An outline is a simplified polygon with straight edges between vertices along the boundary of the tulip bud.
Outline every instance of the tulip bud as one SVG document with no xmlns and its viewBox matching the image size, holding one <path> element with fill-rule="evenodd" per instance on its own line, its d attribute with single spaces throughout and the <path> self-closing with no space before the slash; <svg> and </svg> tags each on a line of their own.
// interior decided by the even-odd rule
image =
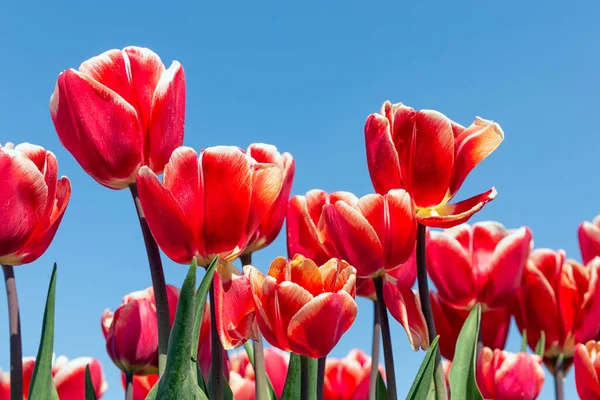
<svg viewBox="0 0 600 400">
<path fill-rule="evenodd" d="M 369 396 L 369 391 L 371 364 L 371 358 L 361 350 L 355 349 L 350 351 L 344 359 L 327 358 L 326 362 L 324 382 L 324 399 L 330 400 L 350 400 L 367 399 Z M 382 366 L 379 366 L 379 371 L 385 379 L 385 372 Z"/>
</svg>

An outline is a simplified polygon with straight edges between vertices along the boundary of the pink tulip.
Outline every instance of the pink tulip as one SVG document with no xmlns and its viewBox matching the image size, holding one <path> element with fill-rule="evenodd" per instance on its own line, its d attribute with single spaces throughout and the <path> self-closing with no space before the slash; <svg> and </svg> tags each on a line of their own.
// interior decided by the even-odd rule
<svg viewBox="0 0 600 400">
<path fill-rule="evenodd" d="M 371 365 L 371 357 L 358 348 L 350 351 L 344 359 L 327 358 L 326 362 L 324 384 L 324 400 L 360 400 L 367 399 L 369 394 L 369 384 Z M 379 369 L 385 380 L 385 372 L 380 365 Z"/>
</svg>

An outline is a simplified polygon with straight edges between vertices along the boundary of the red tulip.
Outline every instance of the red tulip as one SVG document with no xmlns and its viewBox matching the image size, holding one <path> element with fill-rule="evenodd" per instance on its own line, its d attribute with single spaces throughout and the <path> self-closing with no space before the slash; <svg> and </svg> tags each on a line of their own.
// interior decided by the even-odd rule
<svg viewBox="0 0 600 400">
<path fill-rule="evenodd" d="M 153 374 L 149 375 L 133 375 L 133 396 L 132 400 L 145 400 L 150 391 L 158 381 L 159 377 L 157 374 Z M 121 382 L 124 390 L 126 388 L 126 379 L 125 374 L 121 374 Z"/>
<path fill-rule="evenodd" d="M 249 277 L 256 310 L 256 318 L 262 334 L 269 343 L 278 348 L 314 358 L 319 358 L 327 355 L 353 323 L 357 313 L 357 308 L 354 298 L 355 294 L 356 270 L 347 263 L 333 258 L 319 268 L 311 259 L 298 255 L 289 261 L 282 257 L 276 258 L 272 263 L 266 277 L 257 269 L 249 265 L 244 267 L 245 274 Z"/>
<path fill-rule="evenodd" d="M 35 357 L 23 357 L 22 361 L 23 369 L 23 391 L 24 399 L 27 399 L 29 391 L 29 388 L 35 364 Z M 0 368 L 0 400 L 10 400 L 10 372 L 3 372 Z"/>
<path fill-rule="evenodd" d="M 162 184 L 151 169 L 142 166 L 137 181 L 142 208 L 154 237 L 167 256 L 178 263 L 188 264 L 195 255 L 200 266 L 207 266 L 217 254 L 224 261 L 232 261 L 242 253 L 281 192 L 283 175 L 281 169 L 273 164 L 258 163 L 240 149 L 232 146 L 218 146 L 202 150 L 199 159 L 193 149 L 186 147 L 176 148 L 165 168 Z"/>
<path fill-rule="evenodd" d="M 386 271 L 395 269 L 409 258 L 415 246 L 416 232 L 416 222 L 413 216 L 414 212 L 410 198 L 407 192 L 403 190 L 393 190 L 384 195 L 371 194 L 359 199 L 355 197 L 350 197 L 345 200 L 338 200 L 324 206 L 318 228 L 321 242 L 325 244 L 325 248 L 332 248 L 342 259 L 346 260 L 357 269 L 357 277 L 371 278 L 384 275 Z"/>
<path fill-rule="evenodd" d="M 106 309 L 102 315 L 102 326 L 106 341 L 107 352 L 116 366 L 126 373 L 139 374 L 154 374 L 158 372 L 158 342 L 156 308 L 153 290 L 150 286 L 147 290 L 132 293 L 124 297 L 122 305 L 113 313 Z M 179 292 L 177 288 L 171 285 L 167 285 L 168 300 L 173 322 L 175 314 Z"/>
<path fill-rule="evenodd" d="M 9 400 L 10 398 L 10 374 L 6 373 L 1 370 L 0 371 L 0 400 Z"/>
<path fill-rule="evenodd" d="M 362 351 L 358 349 L 353 349 L 344 359 L 327 358 L 326 362 L 324 382 L 324 400 L 360 400 L 367 399 L 369 394 L 369 382 L 371 366 L 371 358 Z M 385 372 L 380 365 L 379 370 L 385 378 Z"/>
<path fill-rule="evenodd" d="M 172 152 L 183 143 L 185 107 L 185 78 L 183 68 L 176 60 L 167 70 L 157 55 L 147 48 L 128 47 L 122 50 L 110 50 L 83 63 L 78 70 L 69 69 L 59 75 L 55 90 L 50 101 L 50 113 L 61 142 L 89 175 L 101 184 L 112 189 L 122 189 L 135 182 L 137 173 L 141 166 L 149 166 L 157 175 L 162 172 Z"/>
<path fill-rule="evenodd" d="M 278 235 L 282 227 L 286 213 L 295 171 L 295 161 L 289 153 L 280 154 L 275 146 L 260 143 L 250 144 L 247 154 L 259 163 L 275 164 L 280 168 L 283 174 L 283 180 L 281 190 L 275 201 L 268 212 L 263 218 L 257 230 L 251 239 L 243 254 L 247 254 L 261 249 L 269 245 Z"/>
<path fill-rule="evenodd" d="M 80 400 L 85 398 L 85 374 L 86 366 L 89 366 L 94 389 L 99 400 L 109 387 L 105 380 L 100 362 L 94 359 L 87 357 L 81 357 L 69 361 L 57 370 L 53 370 L 53 380 L 60 400 Z"/>
<path fill-rule="evenodd" d="M 515 354 L 498 349 L 493 350 L 485 346 L 479 355 L 476 374 L 477 384 L 485 399 L 506 400 L 520 399 L 525 400 L 532 400 L 537 398 L 542 388 L 544 381 L 544 372 L 541 365 L 541 357 L 523 352 Z"/>
<path fill-rule="evenodd" d="M 598 272 L 600 265 L 600 257 L 596 257 L 585 266 L 570 260 L 565 262 L 565 252 L 545 249 L 537 249 L 532 252 L 524 272 L 522 284 L 515 305 L 515 318 L 520 331 L 526 330 L 529 345 L 533 349 L 540 337 L 540 332 L 545 332 L 545 362 L 552 368 L 552 360 L 562 353 L 566 359 L 572 357 L 576 343 L 584 343 L 597 337 L 600 332 L 600 298 Z"/>
<path fill-rule="evenodd" d="M 392 189 L 405 188 L 410 194 L 416 206 L 417 219 L 423 224 L 434 227 L 447 228 L 465 222 L 476 212 L 497 195 L 494 188 L 467 200 L 452 204 L 448 204 L 458 191 L 471 170 L 498 147 L 504 137 L 503 131 L 498 124 L 477 117 L 472 125 L 466 128 L 456 123 L 437 111 L 427 110 L 417 111 L 400 103 L 393 104 L 386 100 L 380 112 L 372 114 L 367 118 L 365 129 L 368 167 L 373 185 L 377 193 L 384 194 Z"/>
<path fill-rule="evenodd" d="M 242 351 L 235 354 L 230 358 L 231 364 L 231 371 L 229 377 L 229 384 L 236 400 L 255 400 L 255 373 L 246 352 Z M 277 398 L 280 398 L 285 384 L 289 360 L 288 354 L 272 348 L 265 348 L 264 353 L 266 374 L 272 385 Z"/>
<path fill-rule="evenodd" d="M 600 398 L 600 358 L 597 357 L 600 350 L 600 343 L 595 341 L 588 341 L 585 345 L 581 344 L 577 344 L 574 355 L 574 361 L 575 379 L 577 392 L 581 400 L 596 400 Z"/>
<path fill-rule="evenodd" d="M 586 221 L 580 225 L 578 234 L 583 263 L 587 263 L 597 256 L 600 256 L 600 214 L 591 223 Z"/>
<path fill-rule="evenodd" d="M 53 239 L 66 209 L 71 193 L 70 181 L 65 177 L 58 179 L 58 165 L 54 154 L 38 146 L 26 143 L 15 146 L 7 142 L 3 148 L 0 144 L 0 202 L 0 254 L 0 265 L 19 265 L 33 262 L 45 252 Z"/>
</svg>

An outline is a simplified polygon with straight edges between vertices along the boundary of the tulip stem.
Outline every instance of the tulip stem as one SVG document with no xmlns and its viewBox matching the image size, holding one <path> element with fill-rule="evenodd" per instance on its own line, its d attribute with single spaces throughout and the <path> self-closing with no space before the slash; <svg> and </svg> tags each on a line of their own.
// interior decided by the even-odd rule
<svg viewBox="0 0 600 400">
<path fill-rule="evenodd" d="M 265 363 L 264 350 L 262 340 L 262 336 L 259 332 L 259 336 L 257 341 L 253 341 L 254 359 L 255 383 L 255 396 L 256 400 L 267 400 L 268 396 L 267 393 L 267 383 Z"/>
<path fill-rule="evenodd" d="M 381 329 L 383 345 L 386 373 L 388 388 L 388 400 L 397 400 L 397 393 L 395 373 L 392 345 L 388 315 L 383 294 L 383 278 L 380 276 L 373 278 L 373 280 L 376 291 L 377 301 L 377 307 L 381 324 Z"/>
<path fill-rule="evenodd" d="M 158 358 L 159 375 L 163 374 L 166 364 L 170 331 L 170 320 L 168 300 L 165 280 L 160 253 L 156 242 L 150 230 L 140 203 L 139 197 L 136 184 L 134 183 L 129 186 L 137 213 L 146 249 L 150 270 L 155 298 L 158 329 Z"/>
<path fill-rule="evenodd" d="M 554 378 L 555 388 L 555 400 L 564 400 L 564 372 L 563 368 L 564 360 L 564 356 L 560 355 L 555 366 Z"/>
<path fill-rule="evenodd" d="M 242 265 L 242 268 L 247 265 L 251 265 L 252 263 L 252 253 L 246 253 L 248 254 L 243 254 L 239 257 Z"/>
<path fill-rule="evenodd" d="M 317 378 L 317 387 L 316 385 L 317 393 L 317 400 L 323 400 L 324 398 L 324 381 L 326 365 L 326 356 L 325 356 L 318 359 Z"/>
<path fill-rule="evenodd" d="M 429 336 L 429 343 L 433 342 L 437 334 L 436 333 L 429 293 L 426 263 L 426 247 L 427 243 L 426 226 L 418 222 L 418 228 L 416 248 L 417 266 L 418 289 L 421 307 L 427 325 Z M 435 368 L 434 379 L 436 400 L 444 400 L 448 399 L 445 377 L 441 360 L 441 355 L 438 347 L 435 357 Z"/>
<path fill-rule="evenodd" d="M 310 361 L 308 356 L 300 355 L 301 369 L 301 400 L 308 400 L 311 398 L 310 393 Z"/>
<path fill-rule="evenodd" d="M 126 381 L 126 385 L 125 400 L 132 400 L 133 398 L 133 379 L 134 375 L 130 373 L 126 374 L 125 375 Z"/>
<path fill-rule="evenodd" d="M 23 376 L 22 353 L 20 319 L 16 283 L 13 266 L 9 265 L 2 265 L 5 281 L 7 297 L 9 320 L 10 346 L 10 400 L 23 400 Z"/>
<path fill-rule="evenodd" d="M 380 316 L 378 311 L 378 307 L 377 300 L 373 300 L 374 310 L 373 335 L 372 339 L 371 362 L 371 366 L 369 382 L 369 400 L 376 400 L 376 388 L 378 377 L 379 367 L 379 359 L 381 336 L 381 323 Z"/>
<path fill-rule="evenodd" d="M 210 299 L 211 327 L 211 365 L 209 387 L 209 398 L 211 399 L 222 400 L 224 395 L 223 372 L 223 349 L 217 329 L 216 322 L 215 294 L 214 291 L 214 280 L 210 287 L 209 294 Z"/>
</svg>

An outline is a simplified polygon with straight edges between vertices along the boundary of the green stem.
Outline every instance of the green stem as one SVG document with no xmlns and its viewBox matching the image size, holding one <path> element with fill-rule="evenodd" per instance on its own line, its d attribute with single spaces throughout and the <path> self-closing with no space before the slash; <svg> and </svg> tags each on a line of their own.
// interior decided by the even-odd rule
<svg viewBox="0 0 600 400">
<path fill-rule="evenodd" d="M 267 400 L 268 396 L 267 393 L 267 380 L 265 364 L 264 351 L 262 340 L 262 336 L 259 334 L 258 341 L 253 341 L 254 357 L 255 385 L 255 394 L 256 400 Z"/>
<path fill-rule="evenodd" d="M 215 294 L 214 291 L 214 282 L 210 287 L 209 293 L 210 301 L 209 300 L 211 316 L 211 358 L 212 362 L 211 367 L 211 375 L 209 385 L 210 399 L 220 400 L 223 399 L 224 394 L 223 371 L 223 357 L 222 359 L 223 348 L 217 331 L 216 322 Z"/>
<path fill-rule="evenodd" d="M 140 202 L 136 184 L 134 183 L 129 186 L 137 213 L 147 253 L 152 281 L 156 306 L 158 329 L 158 359 L 159 375 L 163 374 L 166 364 L 170 331 L 170 320 L 168 300 L 165 279 L 159 250 L 156 242 L 149 228 Z"/>
<path fill-rule="evenodd" d="M 378 305 L 376 299 L 373 303 L 374 308 L 373 331 L 372 343 L 371 358 L 371 367 L 369 381 L 369 400 L 376 400 L 376 392 L 379 369 L 379 357 L 381 341 L 381 323 L 380 316 L 378 310 Z"/>
<path fill-rule="evenodd" d="M 301 366 L 301 400 L 310 400 L 310 390 L 309 379 L 310 381 L 309 357 L 302 355 L 300 356 Z"/>
<path fill-rule="evenodd" d="M 132 400 L 133 398 L 133 379 L 134 375 L 132 374 L 125 374 L 126 382 L 125 400 Z"/>
<path fill-rule="evenodd" d="M 10 348 L 10 400 L 23 400 L 23 375 L 22 354 L 21 333 L 19 309 L 16 283 L 13 266 L 9 265 L 2 265 L 5 281 L 7 296 L 7 300 L 9 320 Z"/>
<path fill-rule="evenodd" d="M 378 311 L 381 323 L 381 329 L 387 380 L 388 388 L 388 400 L 397 400 L 397 394 L 396 381 L 391 336 L 390 331 L 389 320 L 383 294 L 383 277 L 375 277 L 373 280 L 376 291 L 377 299 Z"/>
</svg>

